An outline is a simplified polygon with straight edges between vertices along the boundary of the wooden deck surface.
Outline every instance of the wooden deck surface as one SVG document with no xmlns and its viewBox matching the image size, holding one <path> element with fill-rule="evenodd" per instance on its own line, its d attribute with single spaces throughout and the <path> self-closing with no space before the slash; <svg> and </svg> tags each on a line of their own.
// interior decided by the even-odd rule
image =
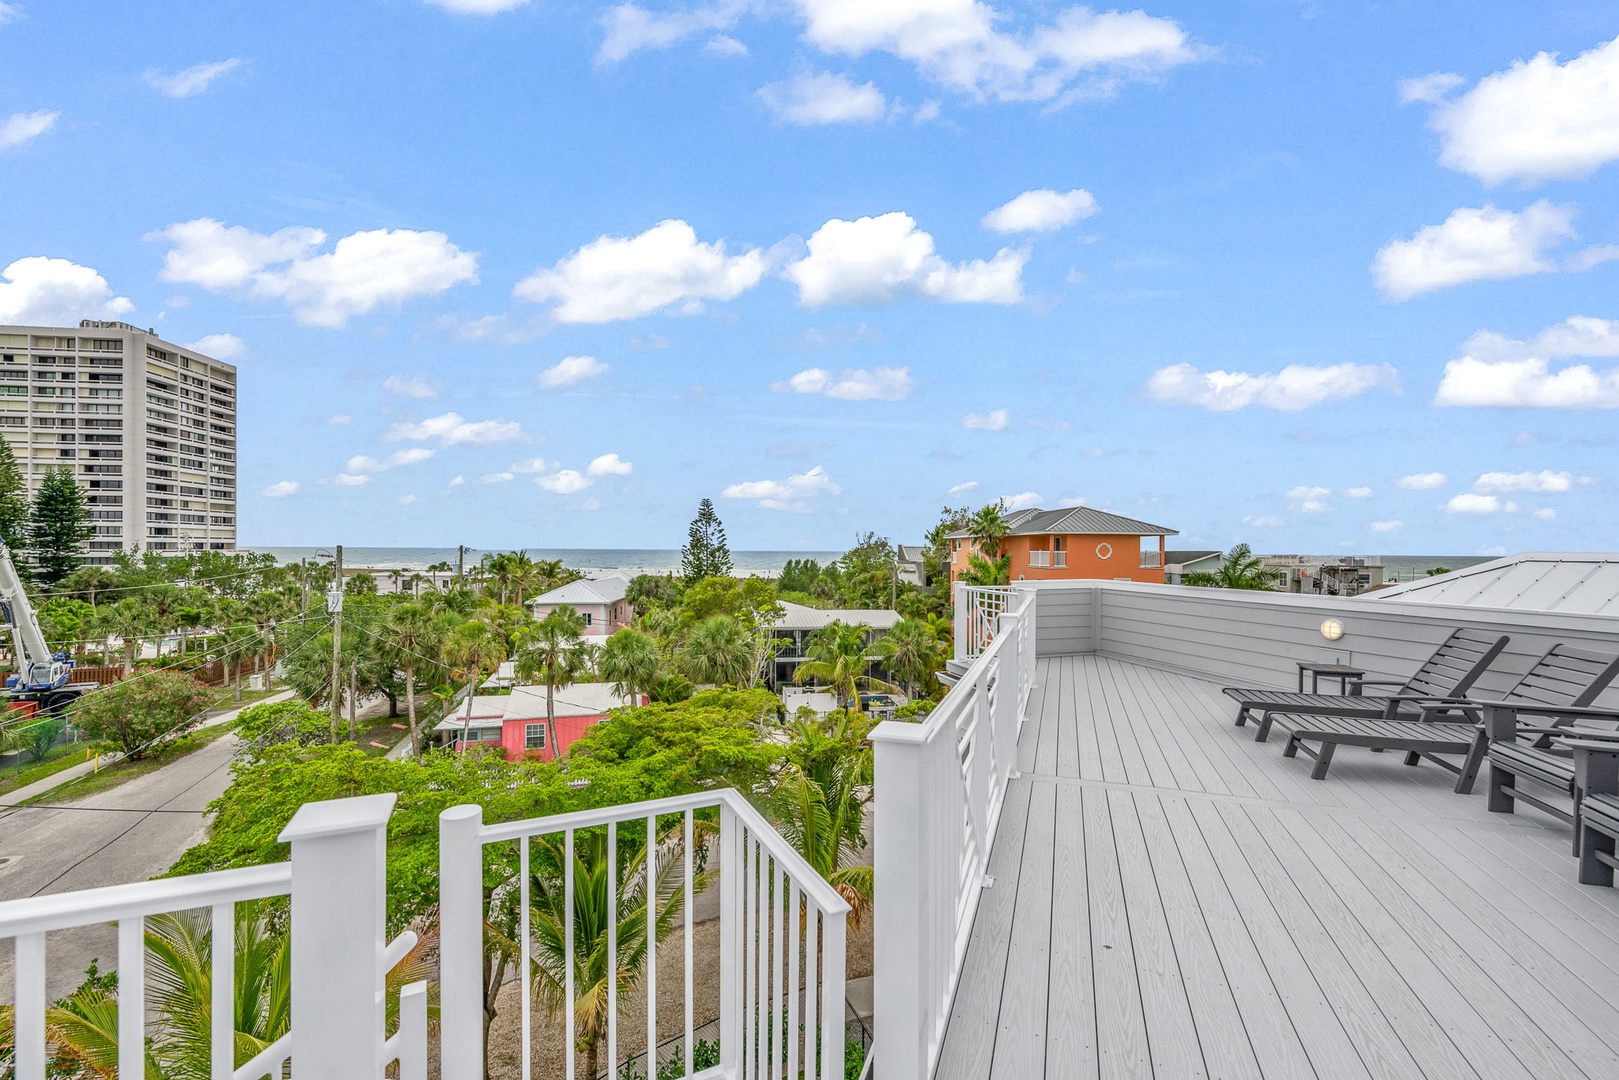
<svg viewBox="0 0 1619 1080">
<path fill-rule="evenodd" d="M 936 1080 L 1114 1077 L 1542 1078 L 1619 1076 L 1619 891 L 1577 885 L 1568 827 L 1528 808 L 1513 816 L 1488 814 L 1482 797 L 1452 794 L 1454 778 L 1431 764 L 1405 767 L 1402 754 L 1341 747 L 1328 779 L 1311 781 L 1307 758 L 1283 759 L 1284 737 L 1256 745 L 1252 727 L 1233 727 L 1234 706 L 1212 682 L 1094 655 L 1043 659 L 1019 746 L 1021 776 L 1011 782 L 991 856 L 992 885 L 982 894 Z"/>
</svg>

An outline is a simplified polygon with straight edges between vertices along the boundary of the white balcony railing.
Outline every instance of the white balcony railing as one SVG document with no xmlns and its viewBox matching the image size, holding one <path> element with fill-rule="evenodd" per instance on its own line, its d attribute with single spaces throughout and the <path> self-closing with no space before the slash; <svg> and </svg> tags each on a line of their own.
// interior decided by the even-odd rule
<svg viewBox="0 0 1619 1080">
<path fill-rule="evenodd" d="M 606 859 L 604 910 L 615 910 L 615 889 L 646 895 L 649 870 L 658 895 L 679 898 L 684 935 L 680 1052 L 686 1076 L 734 1079 L 772 1077 L 843 1080 L 846 923 L 849 906 L 737 792 L 724 790 L 536 819 L 484 825 L 480 806 L 455 806 L 440 817 L 442 1077 L 446 1080 L 481 1080 L 484 1074 L 483 986 L 486 846 L 516 844 L 519 972 L 532 971 L 535 927 L 531 926 L 536 842 L 546 843 L 539 857 L 552 876 L 561 861 L 562 911 L 575 911 L 576 868 L 583 845 L 605 842 L 594 857 Z M 698 887 L 697 866 L 718 863 L 720 983 L 717 1002 L 700 1000 L 694 988 L 693 905 Z M 587 1072 L 576 1051 L 576 962 L 581 947 L 600 948 L 600 942 L 575 941 L 577 918 L 567 920 L 564 945 L 566 1078 L 576 1080 Z M 656 1075 L 655 1050 L 672 1032 L 658 1026 L 658 950 L 651 949 L 637 987 L 645 996 L 647 1075 Z M 618 1072 L 620 980 L 608 980 L 603 1063 L 611 1076 Z M 530 979 L 520 978 L 521 1078 L 528 1080 L 536 1029 Z M 698 1070 L 694 1060 L 696 1028 L 718 1016 L 721 1063 Z M 618 970 L 621 918 L 606 921 L 606 970 Z M 644 904 L 648 922 L 638 941 L 656 940 L 653 926 L 661 904 Z M 625 867 L 617 868 L 621 836 L 632 838 Z"/>
<path fill-rule="evenodd" d="M 397 1060 L 401 1080 L 425 1080 L 427 1072 L 427 1002 L 425 981 L 403 989 L 397 1033 L 385 1038 L 385 975 L 417 942 L 410 930 L 390 943 L 384 940 L 385 830 L 396 796 L 389 794 L 305 804 L 278 838 L 292 846 L 291 862 L 0 902 L 0 938 L 15 939 L 15 1080 L 45 1080 L 50 1050 L 47 1041 L 46 934 L 110 922 L 118 923 L 117 1075 L 146 1076 L 146 919 L 157 914 L 205 909 L 211 912 L 211 983 L 210 1080 L 259 1080 L 267 1075 L 279 1080 L 290 1059 L 312 1063 L 301 1076 L 378 1077 Z M 235 1064 L 235 904 L 278 896 L 291 896 L 291 1030 L 241 1067 Z"/>
<path fill-rule="evenodd" d="M 958 620 L 964 605 L 982 602 L 977 619 L 992 605 L 998 606 L 986 645 L 953 688 L 922 725 L 887 721 L 871 732 L 875 750 L 875 1016 L 874 1074 L 884 1080 L 922 1080 L 933 1073 L 982 888 L 986 886 L 989 852 L 1007 784 L 1015 774 L 1017 738 L 1035 673 L 1035 591 L 963 589 L 957 595 Z"/>
<path fill-rule="evenodd" d="M 1028 564 L 1030 568 L 1044 568 L 1050 566 L 1050 560 L 1051 552 L 1041 549 L 1037 549 L 1029 551 L 1029 560 Z"/>
<path fill-rule="evenodd" d="M 970 586 L 957 584 L 955 588 L 953 633 L 956 660 L 971 659 L 978 656 L 996 636 L 999 617 L 1005 611 L 1013 594 L 1010 586 Z"/>
</svg>

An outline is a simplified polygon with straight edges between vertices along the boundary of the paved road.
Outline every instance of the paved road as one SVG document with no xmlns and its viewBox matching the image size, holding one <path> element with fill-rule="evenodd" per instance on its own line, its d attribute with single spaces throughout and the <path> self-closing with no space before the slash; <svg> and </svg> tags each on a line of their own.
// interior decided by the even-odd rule
<svg viewBox="0 0 1619 1080">
<path fill-rule="evenodd" d="M 0 810 L 0 900 L 145 880 L 165 871 L 187 848 L 204 837 L 203 807 L 228 787 L 230 759 L 240 744 L 235 735 L 227 735 L 161 768 L 97 795 L 72 802 L 72 787 L 62 788 L 50 803 L 74 808 Z M 114 965 L 116 933 L 108 926 L 52 934 L 47 945 L 48 985 L 52 997 L 70 992 L 92 957 L 100 957 L 103 969 Z M 0 953 L 0 1001 L 11 1002 L 14 992 L 11 949 L 7 944 Z"/>
</svg>

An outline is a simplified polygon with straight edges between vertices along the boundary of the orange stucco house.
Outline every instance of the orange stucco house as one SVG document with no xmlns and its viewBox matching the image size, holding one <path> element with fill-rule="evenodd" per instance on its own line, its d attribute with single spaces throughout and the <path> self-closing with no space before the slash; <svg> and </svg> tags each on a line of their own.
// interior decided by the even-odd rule
<svg viewBox="0 0 1619 1080">
<path fill-rule="evenodd" d="M 1107 579 L 1160 583 L 1164 582 L 1163 557 L 1165 538 L 1179 533 L 1171 529 L 1086 507 L 1053 510 L 1027 509 L 1006 514 L 1010 529 L 1001 543 L 1000 554 L 1010 555 L 1010 580 Z M 951 544 L 951 577 L 953 582 L 966 570 L 969 559 L 976 549 L 972 534 L 965 529 L 947 534 Z M 1143 550 L 1141 537 L 1157 537 L 1157 551 Z"/>
</svg>

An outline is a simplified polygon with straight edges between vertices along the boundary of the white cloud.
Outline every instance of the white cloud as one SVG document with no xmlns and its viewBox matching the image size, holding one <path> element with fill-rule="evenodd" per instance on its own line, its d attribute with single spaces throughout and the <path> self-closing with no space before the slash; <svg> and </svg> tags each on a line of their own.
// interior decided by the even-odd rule
<svg viewBox="0 0 1619 1080">
<path fill-rule="evenodd" d="M 561 469 L 554 473 L 535 478 L 535 483 L 546 491 L 561 495 L 571 495 L 590 487 L 595 481 L 576 470 L 570 469 Z"/>
<path fill-rule="evenodd" d="M 762 480 L 739 483 L 727 487 L 721 492 L 722 498 L 755 500 L 761 508 L 797 512 L 809 512 L 815 499 L 821 495 L 834 496 L 841 494 L 841 489 L 826 472 L 822 466 L 818 465 L 803 473 L 793 474 L 782 480 Z"/>
<path fill-rule="evenodd" d="M 93 269 L 64 259 L 35 256 L 16 260 L 0 272 L 0 322 L 30 325 L 76 325 L 81 318 L 115 319 L 133 310 L 135 305 L 126 297 L 115 297 L 105 279 Z"/>
<path fill-rule="evenodd" d="M 1025 192 L 985 215 L 981 221 L 982 226 L 998 233 L 1045 232 L 1064 228 L 1099 211 L 1099 206 L 1091 193 L 1083 189 L 1060 192 L 1050 189 L 1038 189 Z"/>
<path fill-rule="evenodd" d="M 208 335 L 187 344 L 186 348 L 193 349 L 215 359 L 229 361 L 239 358 L 245 351 L 245 343 L 237 336 L 227 333 L 217 333 Z"/>
<path fill-rule="evenodd" d="M 812 368 L 801 371 L 787 379 L 770 383 L 770 389 L 775 392 L 805 394 L 818 394 L 841 400 L 872 400 L 895 401 L 907 399 L 914 391 L 914 380 L 909 376 L 908 367 L 879 367 L 875 369 L 846 369 L 835 375 L 825 369 Z"/>
<path fill-rule="evenodd" d="M 430 400 L 438 398 L 441 394 L 440 388 L 430 383 L 424 375 L 418 375 L 408 378 L 393 373 L 383 380 L 382 387 L 385 391 L 400 396 L 420 400 Z"/>
<path fill-rule="evenodd" d="M 1060 96 L 1110 96 L 1126 81 L 1155 79 L 1201 55 L 1174 19 L 1152 17 L 1141 11 L 1096 13 L 1085 7 L 1066 8 L 1049 24 L 1018 33 L 1005 33 L 995 25 L 1007 17 L 979 0 L 888 0 L 876 4 L 855 0 L 793 0 L 806 24 L 805 39 L 825 52 L 853 56 L 880 50 L 915 64 L 923 76 L 976 98 L 1044 101 Z"/>
<path fill-rule="evenodd" d="M 1533 511 L 1533 515 L 1536 519 L 1549 521 L 1557 519 L 1557 511 L 1553 508 L 1539 508 Z"/>
<path fill-rule="evenodd" d="M 494 15 L 514 10 L 529 3 L 529 0 L 424 0 L 428 4 L 440 7 L 452 13 L 474 15 Z"/>
<path fill-rule="evenodd" d="M 1286 493 L 1286 497 L 1295 509 L 1308 513 L 1317 513 L 1329 511 L 1330 507 L 1325 501 L 1332 491 L 1327 487 L 1301 485 L 1291 489 Z"/>
<path fill-rule="evenodd" d="M 542 389 L 554 389 L 574 385 L 600 376 L 611 370 L 611 365 L 603 362 L 592 356 L 568 356 L 538 374 L 535 380 L 536 386 Z"/>
<path fill-rule="evenodd" d="M 447 491 L 463 485 L 465 482 L 464 476 L 458 474 L 448 481 L 446 489 Z"/>
<path fill-rule="evenodd" d="M 601 21 L 606 34 L 597 54 L 598 61 L 604 63 L 617 62 L 642 49 L 664 49 L 702 33 L 730 28 L 747 5 L 743 3 L 728 2 L 687 11 L 654 12 L 632 3 L 619 4 L 610 9 Z M 747 48 L 734 39 L 722 34 L 711 39 L 707 47 L 711 51 L 726 53 L 738 48 L 745 56 Z M 715 45 L 722 40 L 730 44 Z"/>
<path fill-rule="evenodd" d="M 21 15 L 21 8 L 13 4 L 0 0 L 0 25 L 3 25 L 15 19 Z"/>
<path fill-rule="evenodd" d="M 398 505 L 402 507 L 413 505 L 418 501 L 418 497 L 412 493 L 400 497 L 397 501 Z"/>
<path fill-rule="evenodd" d="M 1289 365 L 1278 372 L 1257 374 L 1219 370 L 1204 372 L 1185 362 L 1157 370 L 1143 387 L 1148 397 L 1161 403 L 1195 405 L 1215 411 L 1233 411 L 1256 405 L 1280 411 L 1298 411 L 1330 401 L 1350 399 L 1377 387 L 1399 392 L 1399 374 L 1387 364 L 1359 364 L 1347 362 L 1328 366 Z"/>
<path fill-rule="evenodd" d="M 1369 528 L 1375 532 L 1390 532 L 1397 531 L 1404 528 L 1404 522 L 1396 519 L 1394 520 L 1374 521 L 1370 523 Z"/>
<path fill-rule="evenodd" d="M 938 100 L 928 99 L 916 108 L 912 116 L 912 122 L 919 125 L 932 122 L 938 118 L 943 110 L 941 104 Z"/>
<path fill-rule="evenodd" d="M 1541 199 L 1518 214 L 1491 206 L 1456 209 L 1443 224 L 1422 227 L 1411 240 L 1393 240 L 1376 253 L 1372 269 L 1375 284 L 1386 298 L 1401 302 L 1428 292 L 1480 280 L 1501 280 L 1558 269 L 1557 265 L 1546 257 L 1549 248 L 1576 235 L 1571 224 L 1576 210 L 1571 206 L 1558 206 Z"/>
<path fill-rule="evenodd" d="M 0 122 L 0 151 L 21 145 L 49 131 L 55 124 L 60 115 L 60 111 L 50 110 L 40 110 L 30 113 L 13 113 Z"/>
<path fill-rule="evenodd" d="M 536 457 L 528 460 L 513 463 L 507 467 L 507 471 L 520 474 L 529 474 L 545 472 L 554 466 L 542 458 Z"/>
<path fill-rule="evenodd" d="M 607 453 L 594 458 L 587 467 L 587 474 L 592 477 L 599 477 L 609 475 L 630 475 L 633 471 L 633 464 L 622 460 L 617 453 Z"/>
<path fill-rule="evenodd" d="M 1574 485 L 1574 477 L 1571 473 L 1543 470 L 1536 472 L 1488 472 L 1481 475 L 1474 485 L 1477 490 L 1485 492 L 1519 492 L 1558 493 L 1570 491 Z"/>
<path fill-rule="evenodd" d="M 704 50 L 718 55 L 733 57 L 744 57 L 749 55 L 749 49 L 743 42 L 729 35 L 723 34 L 716 34 L 705 43 Z"/>
<path fill-rule="evenodd" d="M 454 411 L 418 422 L 402 422 L 392 425 L 383 437 L 389 441 L 409 440 L 414 441 L 436 440 L 444 447 L 465 443 L 484 445 L 515 441 L 523 438 L 520 422 L 496 419 L 471 422 Z"/>
<path fill-rule="evenodd" d="M 700 243 L 691 225 L 681 220 L 667 220 L 632 238 L 603 236 L 567 255 L 550 269 L 540 270 L 519 282 L 513 290 L 516 298 L 537 303 L 555 301 L 552 316 L 562 323 L 600 323 L 637 318 L 676 305 L 682 313 L 700 312 L 705 300 L 729 301 L 758 284 L 767 268 L 767 254 L 755 248 L 734 256 L 727 255 L 725 242 Z"/>
<path fill-rule="evenodd" d="M 1400 477 L 1395 482 L 1398 487 L 1408 490 L 1431 490 L 1443 486 L 1447 481 L 1446 473 L 1432 472 L 1413 474 Z"/>
<path fill-rule="evenodd" d="M 1433 402 L 1437 405 L 1593 409 L 1619 408 L 1619 367 L 1599 371 L 1586 364 L 1571 364 L 1552 371 L 1549 360 L 1567 357 L 1619 357 L 1619 322 L 1577 315 L 1546 329 L 1529 341 L 1514 340 L 1493 332 L 1477 333 L 1464 344 L 1465 355 L 1447 363 Z"/>
<path fill-rule="evenodd" d="M 1251 515 L 1242 517 L 1241 522 L 1254 527 L 1265 528 L 1274 528 L 1283 526 L 1284 522 L 1279 517 L 1264 515 L 1256 516 Z"/>
<path fill-rule="evenodd" d="M 1370 497 L 1373 493 L 1373 489 L 1366 486 L 1359 486 L 1346 489 L 1341 493 L 1346 497 L 1360 499 Z"/>
<path fill-rule="evenodd" d="M 1057 505 L 1060 508 L 1073 508 L 1086 505 L 1086 498 L 1079 496 L 1066 496 L 1059 499 Z"/>
<path fill-rule="evenodd" d="M 1021 271 L 1029 253 L 1005 247 L 991 259 L 950 264 L 936 253 L 933 236 L 919 229 L 908 213 L 892 212 L 851 221 L 832 219 L 817 229 L 807 242 L 808 255 L 785 268 L 782 276 L 798 286 L 800 303 L 811 308 L 831 304 L 886 304 L 904 295 L 918 295 L 946 303 L 1017 303 L 1022 297 Z"/>
<path fill-rule="evenodd" d="M 402 449 L 381 460 L 365 455 L 355 455 L 346 462 L 344 472 L 351 475 L 370 474 L 394 468 L 416 464 L 432 459 L 438 452 L 432 449 L 419 447 Z"/>
<path fill-rule="evenodd" d="M 1511 178 L 1527 182 L 1585 177 L 1607 162 L 1619 159 L 1619 41 L 1618 37 L 1559 65 L 1555 54 L 1543 52 L 1486 77 L 1460 97 L 1436 106 L 1429 123 L 1441 136 L 1440 163 L 1494 184 Z"/>
<path fill-rule="evenodd" d="M 969 430 L 1000 431 L 1005 429 L 1010 423 L 1010 413 L 1008 409 L 1001 408 L 982 413 L 969 413 L 962 417 L 960 423 L 962 427 Z"/>
<path fill-rule="evenodd" d="M 487 485 L 508 482 L 515 479 L 515 474 L 509 471 L 483 474 L 478 481 L 481 484 Z"/>
<path fill-rule="evenodd" d="M 339 486 L 354 487 L 362 486 L 370 482 L 371 476 L 362 474 L 340 473 L 334 477 L 333 482 Z"/>
<path fill-rule="evenodd" d="M 948 488 L 946 493 L 948 497 L 954 498 L 971 492 L 975 490 L 980 486 L 978 481 L 967 481 Z"/>
<path fill-rule="evenodd" d="M 352 423 L 353 417 L 347 414 L 334 414 L 326 420 L 327 425 L 336 426 L 348 425 Z"/>
<path fill-rule="evenodd" d="M 166 74 L 150 68 L 144 74 L 145 82 L 166 96 L 178 99 L 194 96 L 205 92 L 213 81 L 238 69 L 242 64 L 241 59 L 232 57 L 222 61 L 198 64 L 172 74 Z"/>
<path fill-rule="evenodd" d="M 1031 491 L 1025 491 L 1019 493 L 1001 496 L 1000 500 L 1006 510 L 1012 511 L 1036 507 L 1042 502 L 1041 494 Z"/>
<path fill-rule="evenodd" d="M 356 232 L 337 241 L 330 253 L 315 253 L 327 238 L 321 230 L 294 226 L 267 235 L 207 218 L 178 223 L 147 237 L 171 243 L 161 276 L 164 280 L 197 284 L 212 291 L 245 290 L 251 298 L 282 300 L 302 324 L 341 329 L 351 316 L 364 315 L 383 305 L 400 305 L 413 298 L 439 295 L 460 283 L 477 283 L 477 254 L 462 251 L 441 232 L 384 229 Z"/>
<path fill-rule="evenodd" d="M 299 489 L 299 484 L 294 481 L 282 480 L 262 489 L 261 495 L 272 498 L 281 498 L 295 494 Z"/>
<path fill-rule="evenodd" d="M 1443 507 L 1447 512 L 1460 514 L 1481 515 L 1503 512 L 1513 512 L 1516 508 L 1514 503 L 1504 502 L 1494 495 L 1469 493 L 1463 493 L 1452 497 Z"/>
<path fill-rule="evenodd" d="M 1398 95 L 1400 104 L 1422 103 L 1437 104 L 1452 90 L 1466 81 L 1462 76 L 1454 73 L 1441 72 L 1400 80 L 1397 85 Z"/>
<path fill-rule="evenodd" d="M 875 122 L 884 118 L 888 110 L 888 100 L 873 82 L 857 84 L 844 74 L 822 73 L 804 73 L 760 88 L 757 94 L 778 121 L 801 126 Z"/>
</svg>

